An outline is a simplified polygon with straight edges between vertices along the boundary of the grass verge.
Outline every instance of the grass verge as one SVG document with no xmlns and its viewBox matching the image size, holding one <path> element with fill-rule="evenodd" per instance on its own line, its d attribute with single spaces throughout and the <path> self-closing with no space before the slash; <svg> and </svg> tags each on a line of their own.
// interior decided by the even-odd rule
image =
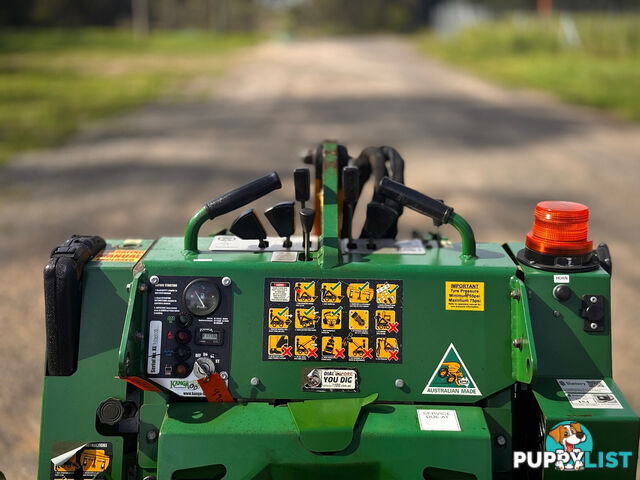
<svg viewBox="0 0 640 480">
<path fill-rule="evenodd" d="M 557 17 L 546 19 L 531 17 L 512 17 L 468 28 L 449 38 L 444 38 L 428 31 L 417 35 L 413 38 L 422 51 L 433 56 L 468 69 L 485 77 L 514 87 L 530 87 L 551 92 L 566 101 L 605 109 L 629 120 L 640 121 L 640 15 L 579 14 L 572 17 Z"/>
<path fill-rule="evenodd" d="M 58 30 L 0 31 L 0 166 L 16 151 L 54 145 L 68 137 L 83 123 L 152 101 L 162 95 L 180 96 L 184 80 L 201 75 L 215 75 L 221 72 L 231 53 L 239 48 L 257 43 L 258 39 L 255 35 L 239 34 L 221 36 L 195 31 L 157 32 L 144 39 L 135 39 L 129 31 L 115 30 L 82 29 L 70 31 Z"/>
</svg>

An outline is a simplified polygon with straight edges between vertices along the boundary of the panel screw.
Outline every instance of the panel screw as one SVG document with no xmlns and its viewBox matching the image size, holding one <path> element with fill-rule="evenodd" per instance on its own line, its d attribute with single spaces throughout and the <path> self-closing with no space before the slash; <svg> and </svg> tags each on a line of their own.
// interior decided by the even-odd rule
<svg viewBox="0 0 640 480">
<path fill-rule="evenodd" d="M 131 288 L 131 283 L 127 283 L 126 287 L 126 291 L 129 292 L 130 292 Z"/>
<path fill-rule="evenodd" d="M 554 317 L 560 317 L 560 312 L 556 310 L 554 310 L 553 313 Z"/>
<path fill-rule="evenodd" d="M 260 379 L 257 377 L 252 377 L 250 380 L 250 384 L 253 386 L 258 386 L 260 383 Z"/>
<path fill-rule="evenodd" d="M 598 328 L 598 324 L 594 322 L 590 324 L 590 328 L 593 330 L 596 330 Z"/>
<path fill-rule="evenodd" d="M 523 346 L 523 339 L 521 336 L 520 338 L 514 339 L 513 342 L 513 347 L 518 348 L 516 349 L 522 350 Z"/>
<path fill-rule="evenodd" d="M 232 282 L 230 278 L 225 276 L 226 277 L 223 277 L 221 282 L 223 286 L 227 287 L 231 285 L 231 281 Z"/>
<path fill-rule="evenodd" d="M 219 373 L 220 377 L 224 380 L 227 380 L 228 378 L 228 373 L 225 371 L 223 371 Z"/>
<path fill-rule="evenodd" d="M 138 286 L 138 292 L 143 292 L 147 291 L 148 287 L 147 284 L 143 283 L 140 283 Z"/>
<path fill-rule="evenodd" d="M 405 384 L 404 380 L 400 378 L 399 378 L 394 381 L 396 389 L 397 388 L 400 389 L 404 388 Z"/>
<path fill-rule="evenodd" d="M 159 432 L 156 428 L 151 428 L 153 429 L 148 430 L 146 434 L 146 438 L 147 442 L 152 443 L 156 442 L 157 441 Z"/>
<path fill-rule="evenodd" d="M 159 277 L 155 275 L 152 275 L 149 280 L 152 285 L 157 285 L 159 282 Z"/>
<path fill-rule="evenodd" d="M 596 304 L 598 300 L 597 297 L 593 296 L 590 297 L 590 302 Z"/>
<path fill-rule="evenodd" d="M 513 299 L 519 300 L 521 297 L 521 293 L 519 289 L 515 290 L 512 290 L 510 293 L 510 297 Z"/>
<path fill-rule="evenodd" d="M 496 444 L 500 447 L 502 447 L 506 446 L 507 442 L 506 438 L 502 435 L 498 435 L 495 440 L 496 440 Z"/>
</svg>

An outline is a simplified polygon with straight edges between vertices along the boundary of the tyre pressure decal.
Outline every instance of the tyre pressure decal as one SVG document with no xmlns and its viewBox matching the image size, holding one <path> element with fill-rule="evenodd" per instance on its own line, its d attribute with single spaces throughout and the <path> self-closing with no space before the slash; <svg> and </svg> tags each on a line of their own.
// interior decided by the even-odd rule
<svg viewBox="0 0 640 480">
<path fill-rule="evenodd" d="M 374 280 L 265 278 L 263 360 L 292 361 L 386 362 L 402 363 L 402 302 L 403 286 L 400 280 Z"/>
</svg>

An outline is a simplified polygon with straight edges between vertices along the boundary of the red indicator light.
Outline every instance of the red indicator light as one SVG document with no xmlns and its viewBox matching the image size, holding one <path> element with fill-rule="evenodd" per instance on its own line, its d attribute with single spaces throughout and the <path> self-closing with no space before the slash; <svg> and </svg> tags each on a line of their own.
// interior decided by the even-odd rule
<svg viewBox="0 0 640 480">
<path fill-rule="evenodd" d="M 525 243 L 527 248 L 542 254 L 561 256 L 580 256 L 589 254 L 593 249 L 593 242 L 588 239 L 588 230 L 589 208 L 580 203 L 561 201 L 544 201 L 537 204 L 534 215 L 534 222 L 532 231 L 527 234 Z"/>
</svg>

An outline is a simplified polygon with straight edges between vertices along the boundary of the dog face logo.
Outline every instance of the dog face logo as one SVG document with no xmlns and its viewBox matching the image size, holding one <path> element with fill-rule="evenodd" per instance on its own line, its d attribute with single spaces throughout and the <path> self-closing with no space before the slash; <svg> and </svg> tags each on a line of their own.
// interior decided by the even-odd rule
<svg viewBox="0 0 640 480">
<path fill-rule="evenodd" d="M 566 421 L 558 424 L 551 429 L 548 433 L 545 446 L 547 451 L 555 451 L 558 455 L 558 460 L 555 464 L 556 470 L 580 470 L 584 469 L 584 452 L 591 452 L 593 447 L 593 443 L 590 432 L 581 423 Z"/>
</svg>

